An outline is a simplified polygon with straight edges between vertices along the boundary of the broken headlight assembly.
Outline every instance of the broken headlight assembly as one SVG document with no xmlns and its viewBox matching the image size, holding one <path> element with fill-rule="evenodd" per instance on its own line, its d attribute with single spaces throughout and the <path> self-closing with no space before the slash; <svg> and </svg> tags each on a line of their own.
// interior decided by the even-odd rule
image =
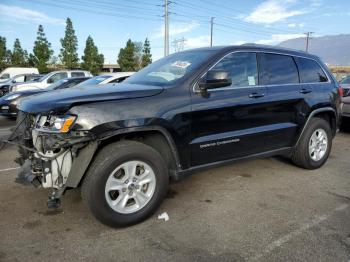
<svg viewBox="0 0 350 262">
<path fill-rule="evenodd" d="M 53 115 L 48 115 L 50 116 L 38 116 L 36 122 L 36 128 L 44 132 L 55 133 L 66 133 L 70 131 L 74 124 L 77 118 L 77 116 L 71 115 L 61 115 L 57 116 Z"/>
</svg>

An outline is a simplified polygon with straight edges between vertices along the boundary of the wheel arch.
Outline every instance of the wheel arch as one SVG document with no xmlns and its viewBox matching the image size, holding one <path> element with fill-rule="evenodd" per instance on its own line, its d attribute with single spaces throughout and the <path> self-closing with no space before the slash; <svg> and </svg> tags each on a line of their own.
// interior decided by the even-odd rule
<svg viewBox="0 0 350 262">
<path fill-rule="evenodd" d="M 324 107 L 326 108 L 321 108 L 313 110 L 309 115 L 307 121 L 306 121 L 302 130 L 300 134 L 295 145 L 299 145 L 298 144 L 309 123 L 311 119 L 317 117 L 325 119 L 330 124 L 333 136 L 335 136 L 335 135 L 337 131 L 337 120 L 336 111 L 331 107 Z"/>
<path fill-rule="evenodd" d="M 181 165 L 179 156 L 177 148 L 175 143 L 172 137 L 169 133 L 165 128 L 156 126 L 150 127 L 137 127 L 129 128 L 118 130 L 99 139 L 100 141 L 100 145 L 98 149 L 99 150 L 108 144 L 122 140 L 134 140 L 143 143 L 152 147 L 158 151 L 166 160 L 169 167 L 174 170 L 178 170 L 181 169 Z M 171 163 L 168 162 L 171 161 Z"/>
<path fill-rule="evenodd" d="M 69 188 L 74 188 L 80 186 L 90 166 L 100 151 L 109 144 L 125 140 L 137 141 L 152 147 L 159 152 L 166 162 L 169 172 L 171 178 L 177 180 L 177 174 L 181 168 L 180 157 L 179 159 L 178 151 L 173 140 L 168 131 L 160 127 L 137 127 L 135 128 L 130 128 L 118 130 L 102 137 L 98 138 L 80 151 L 78 158 L 81 154 L 80 160 L 73 164 L 72 172 L 69 175 L 66 186 Z"/>
</svg>

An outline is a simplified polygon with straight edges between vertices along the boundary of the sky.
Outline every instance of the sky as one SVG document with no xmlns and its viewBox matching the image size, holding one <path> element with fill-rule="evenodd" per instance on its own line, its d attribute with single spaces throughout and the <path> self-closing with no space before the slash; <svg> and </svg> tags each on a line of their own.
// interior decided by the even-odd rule
<svg viewBox="0 0 350 262">
<path fill-rule="evenodd" d="M 176 52 L 173 44 L 175 40 L 184 39 L 184 49 L 209 46 L 210 42 L 210 19 L 214 16 L 213 33 L 213 45 L 230 45 L 248 43 L 269 44 L 273 45 L 291 38 L 303 37 L 305 32 L 314 32 L 313 36 L 344 34 L 350 34 L 350 0 L 344 0 L 229 0 L 169 0 L 170 53 Z M 57 1 L 49 0 L 0 0 L 0 36 L 6 37 L 8 49 L 12 49 L 15 38 L 19 38 L 23 48 L 32 53 L 38 25 L 42 24 L 47 37 L 54 51 L 54 55 L 58 56 L 60 48 L 60 40 L 64 35 L 66 17 L 71 17 L 78 40 L 78 54 L 82 56 L 87 37 L 91 35 L 100 53 L 104 54 L 106 63 L 116 63 L 119 51 L 129 38 L 135 41 L 144 41 L 147 37 L 150 41 L 154 61 L 164 56 L 164 0 L 61 0 Z"/>
</svg>

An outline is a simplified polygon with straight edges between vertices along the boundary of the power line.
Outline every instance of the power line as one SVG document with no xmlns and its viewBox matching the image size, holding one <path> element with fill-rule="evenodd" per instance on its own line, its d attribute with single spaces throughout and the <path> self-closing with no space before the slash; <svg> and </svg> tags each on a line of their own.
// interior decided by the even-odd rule
<svg viewBox="0 0 350 262">
<path fill-rule="evenodd" d="M 111 12 L 101 11 L 94 9 L 93 10 L 86 8 L 85 9 L 76 7 L 71 5 L 71 3 L 69 4 L 64 4 L 48 3 L 38 0 L 32 0 L 32 2 L 31 3 L 48 6 L 55 7 L 67 10 L 67 9 L 72 10 L 74 10 L 91 14 L 96 14 L 121 18 L 125 18 L 130 19 L 130 18 L 154 21 L 159 21 L 161 20 L 160 15 L 157 19 L 157 16 L 150 16 L 132 15 L 124 13 L 116 12 L 115 11 Z M 26 2 L 26 0 L 20 0 L 18 1 Z"/>
</svg>

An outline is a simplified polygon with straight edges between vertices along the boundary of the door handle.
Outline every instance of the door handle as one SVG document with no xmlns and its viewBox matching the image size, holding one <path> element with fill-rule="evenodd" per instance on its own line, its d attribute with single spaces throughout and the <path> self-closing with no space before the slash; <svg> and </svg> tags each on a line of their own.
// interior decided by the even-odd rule
<svg viewBox="0 0 350 262">
<path fill-rule="evenodd" d="M 249 95 L 249 98 L 258 98 L 263 97 L 266 95 L 263 93 L 253 93 Z"/>
<path fill-rule="evenodd" d="M 312 90 L 303 88 L 303 90 L 302 88 L 299 92 L 303 94 L 307 94 L 312 92 Z"/>
</svg>

